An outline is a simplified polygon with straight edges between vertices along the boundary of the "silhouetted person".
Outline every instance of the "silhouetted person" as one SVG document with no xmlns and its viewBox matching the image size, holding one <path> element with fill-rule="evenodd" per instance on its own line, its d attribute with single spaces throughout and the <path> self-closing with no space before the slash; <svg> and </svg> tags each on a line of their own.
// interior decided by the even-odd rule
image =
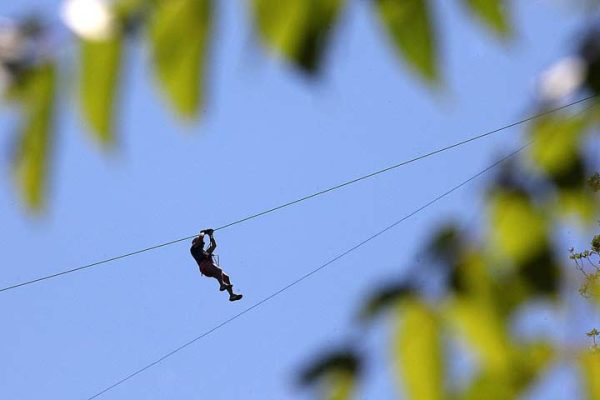
<svg viewBox="0 0 600 400">
<path fill-rule="evenodd" d="M 229 277 L 214 261 L 213 253 L 217 245 L 213 235 L 214 235 L 214 229 L 207 229 L 202 231 L 201 231 L 199 236 L 193 239 L 191 248 L 190 249 L 192 255 L 198 264 L 201 274 L 205 276 L 217 279 L 220 285 L 220 291 L 226 291 L 230 294 L 229 301 L 236 301 L 241 299 L 243 295 L 233 293 L 233 286 L 230 281 Z M 204 235 L 208 235 L 210 239 L 210 245 L 205 251 L 204 246 Z"/>
</svg>

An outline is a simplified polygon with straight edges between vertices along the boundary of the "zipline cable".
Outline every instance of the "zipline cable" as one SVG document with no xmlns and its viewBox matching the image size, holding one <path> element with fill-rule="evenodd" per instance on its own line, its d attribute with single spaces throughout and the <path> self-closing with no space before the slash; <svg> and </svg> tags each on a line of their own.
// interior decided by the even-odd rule
<svg viewBox="0 0 600 400">
<path fill-rule="evenodd" d="M 538 113 L 496 129 L 480 134 L 448 146 L 437 149 L 413 158 L 348 181 L 286 203 L 226 224 L 218 227 L 214 229 L 215 231 L 222 230 L 288 207 L 325 194 L 398 168 L 458 147 L 494 134 L 528 122 L 590 100 L 599 96 L 596 94 L 578 100 L 556 108 L 551 109 Z M 105 259 L 81 266 L 56 273 L 0 288 L 0 292 L 3 292 L 58 277 L 136 255 L 191 239 L 198 235 L 192 235 L 178 239 L 162 243 L 117 256 Z"/>
<path fill-rule="evenodd" d="M 497 161 L 471 177 L 438 196 L 385 228 L 372 235 L 311 271 L 307 273 L 256 303 L 217 325 L 167 353 L 156 360 L 150 363 L 121 379 L 92 396 L 87 399 L 92 400 L 96 398 L 158 364 L 177 353 L 233 321 L 255 309 L 284 292 L 344 257 L 365 245 L 418 213 L 422 211 L 461 188 L 522 151 L 534 142 L 530 142 Z"/>
</svg>

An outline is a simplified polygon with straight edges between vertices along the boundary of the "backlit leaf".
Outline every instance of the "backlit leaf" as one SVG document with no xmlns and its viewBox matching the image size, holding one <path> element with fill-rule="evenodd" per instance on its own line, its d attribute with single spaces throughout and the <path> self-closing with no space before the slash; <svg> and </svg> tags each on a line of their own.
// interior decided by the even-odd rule
<svg viewBox="0 0 600 400">
<path fill-rule="evenodd" d="M 55 67 L 51 64 L 45 64 L 29 71 L 23 76 L 23 80 L 16 91 L 17 99 L 21 108 L 21 117 L 22 121 L 19 134 L 19 141 L 13 164 L 16 180 L 26 204 L 33 210 L 39 210 L 43 206 L 52 139 L 52 124 L 55 94 Z"/>
<path fill-rule="evenodd" d="M 412 67 L 425 79 L 432 82 L 438 80 L 437 51 L 437 45 L 428 0 L 374 0 L 378 13 L 398 52 L 408 63 Z"/>
<path fill-rule="evenodd" d="M 150 21 L 150 42 L 152 57 L 156 75 L 162 87 L 175 109 L 182 117 L 191 118 L 197 115 L 203 105 L 204 81 L 206 59 L 212 22 L 212 0 L 157 0 L 153 15 Z"/>
<path fill-rule="evenodd" d="M 518 266 L 519 276 L 528 289 L 538 295 L 544 295 L 552 298 L 559 293 L 561 268 L 553 253 L 552 249 L 547 242 L 542 246 L 538 246 L 535 250 L 530 252 L 530 256 L 523 260 Z"/>
<path fill-rule="evenodd" d="M 324 398 L 328 400 L 347 400 L 351 399 L 356 386 L 354 376 L 345 372 L 338 371 L 329 373 L 324 383 Z"/>
<path fill-rule="evenodd" d="M 505 371 L 489 370 L 482 370 L 470 383 L 470 384 L 458 398 L 462 400 L 478 400 L 482 399 L 491 400 L 497 400 L 514 399 L 515 397 L 513 388 Z"/>
<path fill-rule="evenodd" d="M 594 217 L 598 210 L 598 201 L 583 188 L 579 189 L 575 188 L 573 189 L 565 189 L 560 191 L 558 198 L 559 202 L 558 205 L 561 212 L 566 215 L 574 215 L 578 216 L 580 221 L 588 226 L 594 223 Z"/>
<path fill-rule="evenodd" d="M 398 303 L 407 296 L 411 295 L 413 289 L 405 283 L 402 282 L 398 283 L 393 283 L 376 290 L 367 301 L 360 314 L 361 318 L 365 320 L 368 320 L 375 317 L 383 312 L 387 311 Z"/>
<path fill-rule="evenodd" d="M 544 372 L 553 359 L 554 352 L 552 346 L 547 343 L 540 342 L 523 345 L 513 349 L 510 368 L 505 369 L 483 368 L 475 377 L 459 398 L 466 400 L 477 400 L 481 399 L 492 400 L 500 400 L 521 398 Z"/>
<path fill-rule="evenodd" d="M 506 0 L 463 0 L 469 8 L 473 14 L 480 18 L 488 27 L 500 36 L 505 37 L 510 34 L 510 25 L 508 20 L 507 9 L 508 6 Z"/>
<path fill-rule="evenodd" d="M 600 399 L 600 351 L 596 350 L 597 351 L 589 351 L 583 354 L 580 359 L 580 366 L 588 399 L 592 400 Z"/>
<path fill-rule="evenodd" d="M 534 141 L 532 145 L 530 154 L 536 166 L 549 175 L 557 175 L 566 171 L 578 160 L 578 156 L 579 140 L 586 123 L 585 117 L 568 117 L 554 114 L 539 119 L 532 125 L 531 132 L 531 136 Z"/>
<path fill-rule="evenodd" d="M 510 348 L 504 325 L 494 309 L 487 303 L 480 301 L 474 301 L 463 296 L 459 296 L 450 303 L 445 315 L 460 334 L 473 349 L 482 361 L 483 369 L 503 373 L 509 368 L 509 355 Z"/>
<path fill-rule="evenodd" d="M 332 400 L 347 400 L 351 398 L 355 388 L 357 377 L 360 373 L 361 369 L 361 362 L 358 356 L 352 351 L 345 350 L 331 353 L 319 359 L 302 373 L 302 384 L 309 385 L 317 384 L 323 399 Z"/>
<path fill-rule="evenodd" d="M 324 49 L 328 41 L 331 30 L 337 20 L 345 0 L 253 0 L 252 4 L 257 28 L 264 42 L 281 56 L 308 73 L 315 73 L 320 65 Z"/>
<path fill-rule="evenodd" d="M 472 295 L 477 295 L 480 293 L 487 297 L 490 293 L 486 268 L 484 261 L 479 253 L 474 252 L 466 253 L 461 255 L 462 257 L 454 266 L 450 281 L 452 289 L 459 294 L 464 294 L 468 293 Z"/>
<path fill-rule="evenodd" d="M 395 364 L 398 369 L 398 379 L 406 390 L 407 398 L 414 399 L 432 400 L 443 398 L 443 358 L 439 322 L 435 313 L 423 302 L 415 298 L 402 303 L 399 308 L 401 312 L 398 317 L 398 322 L 395 334 Z"/>
<path fill-rule="evenodd" d="M 490 200 L 490 234 L 491 244 L 504 255 L 518 263 L 526 261 L 537 254 L 541 248 L 547 244 L 547 224 L 543 215 L 531 202 L 526 195 L 520 193 L 504 191 L 497 191 Z"/>
<path fill-rule="evenodd" d="M 452 223 L 453 224 L 447 224 L 439 228 L 432 237 L 426 247 L 428 255 L 434 259 L 439 261 L 443 261 L 451 263 L 455 261 L 457 257 L 464 245 L 464 240 L 456 224 Z"/>
<path fill-rule="evenodd" d="M 545 371 L 556 358 L 556 352 L 552 344 L 541 341 L 526 344 L 519 347 L 514 353 L 512 373 L 512 381 L 516 390 L 521 393 L 529 388 Z"/>
<path fill-rule="evenodd" d="M 95 136 L 104 146 L 114 143 L 114 113 L 116 106 L 116 95 L 119 78 L 122 53 L 122 43 L 123 39 L 120 34 L 116 34 L 106 41 L 82 41 L 81 47 L 82 57 L 81 82 L 80 91 L 83 113 Z"/>
</svg>

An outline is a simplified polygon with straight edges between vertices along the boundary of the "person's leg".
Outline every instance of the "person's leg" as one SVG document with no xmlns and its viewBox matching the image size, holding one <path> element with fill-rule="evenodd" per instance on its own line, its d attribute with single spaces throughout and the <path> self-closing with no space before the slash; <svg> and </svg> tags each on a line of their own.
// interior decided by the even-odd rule
<svg viewBox="0 0 600 400">
<path fill-rule="evenodd" d="M 220 291 L 226 291 L 230 294 L 230 298 L 238 296 L 233 293 L 232 289 L 233 285 L 231 284 L 229 276 L 225 273 L 222 269 L 215 265 L 211 266 L 211 274 L 219 281 L 220 287 Z"/>
<path fill-rule="evenodd" d="M 222 272 L 222 276 L 223 282 L 228 285 L 232 285 L 229 277 L 225 272 Z"/>
<path fill-rule="evenodd" d="M 219 268 L 213 265 L 204 265 L 202 269 L 203 276 L 204 275 L 215 279 L 219 282 L 221 292 L 222 291 L 226 289 L 224 288 L 228 285 L 224 282 L 223 275 L 223 271 Z"/>
<path fill-rule="evenodd" d="M 207 268 L 207 275 L 213 277 L 219 281 L 220 287 L 221 292 L 225 290 L 228 292 L 230 301 L 236 301 L 242 298 L 242 294 L 235 294 L 232 289 L 232 285 L 230 281 L 229 276 L 221 270 L 218 266 L 213 265 Z"/>
<path fill-rule="evenodd" d="M 231 283 L 229 276 L 224 272 L 222 272 L 222 279 L 223 281 L 226 285 L 225 289 L 229 294 L 229 300 L 232 301 L 236 301 L 241 299 L 243 295 L 239 294 L 235 294 L 233 291 L 233 286 Z"/>
<path fill-rule="evenodd" d="M 221 274 L 213 274 L 215 275 L 210 276 L 214 278 L 218 281 L 221 288 L 221 290 L 223 290 L 222 288 L 226 287 L 227 285 L 226 286 L 223 280 Z"/>
<path fill-rule="evenodd" d="M 216 270 L 218 270 L 218 272 L 214 272 L 219 275 L 220 291 L 229 290 L 230 290 L 232 286 L 230 282 L 229 278 L 220 268 L 216 267 Z"/>
</svg>

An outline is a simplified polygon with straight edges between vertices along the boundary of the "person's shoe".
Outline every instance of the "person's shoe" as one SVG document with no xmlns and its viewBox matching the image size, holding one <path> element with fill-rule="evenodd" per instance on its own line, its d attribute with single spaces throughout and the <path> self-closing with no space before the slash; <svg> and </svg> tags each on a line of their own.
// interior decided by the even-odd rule
<svg viewBox="0 0 600 400">
<path fill-rule="evenodd" d="M 233 302 L 242 299 L 243 295 L 241 294 L 231 294 L 229 300 L 229 301 Z"/>
<path fill-rule="evenodd" d="M 229 289 L 233 287 L 233 285 L 222 284 L 220 287 L 220 291 L 224 291 Z"/>
</svg>

